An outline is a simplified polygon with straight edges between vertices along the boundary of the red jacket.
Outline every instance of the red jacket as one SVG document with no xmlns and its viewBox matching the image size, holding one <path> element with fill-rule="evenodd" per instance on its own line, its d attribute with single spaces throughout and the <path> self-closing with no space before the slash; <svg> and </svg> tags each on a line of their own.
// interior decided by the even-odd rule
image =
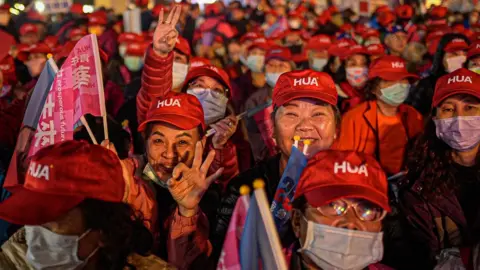
<svg viewBox="0 0 480 270">
<path fill-rule="evenodd" d="M 172 87 L 173 57 L 173 51 L 165 58 L 159 56 L 154 53 L 152 47 L 150 46 L 147 51 L 142 77 L 142 87 L 137 96 L 137 114 L 138 122 L 141 123 L 145 120 L 147 111 L 149 108 L 151 100 L 164 96 L 169 91 L 171 91 Z M 237 156 L 236 153 L 236 146 L 230 141 L 220 150 L 215 150 L 216 152 L 215 159 L 210 168 L 210 173 L 215 172 L 218 168 L 223 167 L 224 171 L 220 180 L 219 181 L 225 183 L 239 173 Z M 209 148 L 212 149 L 211 145 Z"/>
</svg>

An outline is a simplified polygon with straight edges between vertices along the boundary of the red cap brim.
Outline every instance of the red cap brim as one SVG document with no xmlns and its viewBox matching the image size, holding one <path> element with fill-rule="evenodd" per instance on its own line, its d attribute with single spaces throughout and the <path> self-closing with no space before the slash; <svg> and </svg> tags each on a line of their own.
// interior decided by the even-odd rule
<svg viewBox="0 0 480 270">
<path fill-rule="evenodd" d="M 389 213 L 391 209 L 388 203 L 388 197 L 384 194 L 379 193 L 378 191 L 370 187 L 365 186 L 351 185 L 334 185 L 330 186 L 320 187 L 307 192 L 303 195 L 306 197 L 308 203 L 314 207 L 319 207 L 335 200 L 343 198 L 353 198 L 364 199 L 376 204 L 381 207 Z"/>
<path fill-rule="evenodd" d="M 457 51 L 468 50 L 469 48 L 469 46 L 465 43 L 466 44 L 461 43 L 463 44 L 456 45 L 446 46 L 444 50 L 446 52 L 453 52 Z"/>
<path fill-rule="evenodd" d="M 156 115 L 145 121 L 139 125 L 138 130 L 140 132 L 144 131 L 148 123 L 157 122 L 162 122 L 167 123 L 176 127 L 182 130 L 190 130 L 202 125 L 203 131 L 205 131 L 205 126 L 203 126 L 201 122 L 198 119 L 178 114 L 163 114 L 159 115 Z"/>
<path fill-rule="evenodd" d="M 8 188 L 12 195 L 0 204 L 0 218 L 12 223 L 22 225 L 39 225 L 53 221 L 65 214 L 75 207 L 85 199 L 84 197 L 71 195 L 67 196 L 63 195 L 42 193 L 30 190 L 21 185 Z"/>
<path fill-rule="evenodd" d="M 434 96 L 434 98 L 432 104 L 432 108 L 436 107 L 442 102 L 446 99 L 452 96 L 460 94 L 464 94 L 471 95 L 475 97 L 480 100 L 480 94 L 479 92 L 468 89 L 456 89 L 453 91 L 444 93 L 444 94 L 438 96 Z"/>
<path fill-rule="evenodd" d="M 300 90 L 296 90 L 294 91 L 290 91 L 276 98 L 275 102 L 275 106 L 279 107 L 295 99 L 310 98 L 318 100 L 323 101 L 334 106 L 338 105 L 337 104 L 337 97 L 329 94 L 325 92 L 317 91 Z"/>
<path fill-rule="evenodd" d="M 370 77 L 367 79 L 372 79 L 376 77 L 389 81 L 397 81 L 405 79 L 416 80 L 420 79 L 420 77 L 418 75 L 410 73 L 389 72 L 388 72 L 384 72 L 381 74 L 371 74 L 374 75 Z"/>
</svg>

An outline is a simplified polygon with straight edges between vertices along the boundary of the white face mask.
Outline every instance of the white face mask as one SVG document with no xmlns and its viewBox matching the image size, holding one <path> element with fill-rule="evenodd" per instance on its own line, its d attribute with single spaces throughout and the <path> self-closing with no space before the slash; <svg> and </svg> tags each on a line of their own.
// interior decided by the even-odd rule
<svg viewBox="0 0 480 270">
<path fill-rule="evenodd" d="M 194 88 L 192 89 L 188 89 L 186 93 L 196 96 L 200 102 L 202 106 L 204 112 L 204 116 L 205 122 L 208 125 L 212 124 L 221 119 L 225 117 L 225 114 L 228 101 L 227 97 L 221 93 L 214 91 L 210 89 L 198 88 Z"/>
<path fill-rule="evenodd" d="M 462 67 L 463 65 L 466 61 L 466 56 L 454 56 L 456 57 L 451 57 L 446 59 L 447 64 L 446 69 L 446 71 L 449 73 L 453 72 Z"/>
<path fill-rule="evenodd" d="M 323 69 L 326 65 L 328 61 L 328 59 L 322 58 L 313 58 L 312 64 L 311 68 L 316 71 L 321 72 L 323 71 Z"/>
<path fill-rule="evenodd" d="M 266 81 L 269 86 L 273 88 L 278 80 L 280 76 L 283 73 L 266 73 L 265 78 L 266 76 Z"/>
<path fill-rule="evenodd" d="M 305 241 L 302 247 L 299 251 L 305 254 L 319 267 L 324 270 L 359 270 L 363 269 L 369 265 L 380 261 L 383 256 L 383 244 L 382 240 L 383 236 L 382 232 L 376 233 L 357 231 L 339 228 L 318 224 L 311 221 L 308 221 L 304 218 L 308 224 L 307 229 L 307 233 Z"/>
<path fill-rule="evenodd" d="M 381 89 L 381 94 L 378 99 L 380 99 L 386 103 L 393 106 L 397 106 L 403 103 L 407 98 L 409 93 L 410 87 L 410 86 L 411 85 L 407 84 L 398 83 L 393 85 L 392 86 Z"/>
<path fill-rule="evenodd" d="M 132 72 L 138 72 L 143 66 L 143 57 L 135 56 L 130 56 L 128 55 L 124 57 L 124 63 L 128 70 Z"/>
<path fill-rule="evenodd" d="M 121 44 L 120 46 L 119 44 L 119 55 L 123 58 L 125 55 L 127 47 L 125 44 Z"/>
<path fill-rule="evenodd" d="M 30 265 L 36 269 L 63 270 L 70 270 L 83 268 L 91 257 L 96 253 L 99 248 L 96 249 L 83 261 L 79 259 L 77 254 L 79 241 L 91 231 L 89 230 L 80 236 L 73 236 L 57 234 L 41 226 L 25 226 L 27 249 L 26 259 Z"/>
<path fill-rule="evenodd" d="M 262 72 L 264 64 L 265 58 L 264 56 L 255 55 L 251 55 L 246 59 L 247 61 L 247 67 L 253 72 L 259 73 Z"/>
<path fill-rule="evenodd" d="M 470 68 L 469 69 L 469 70 L 474 72 L 478 74 L 480 74 L 480 67 L 472 67 Z"/>
<path fill-rule="evenodd" d="M 346 78 L 350 85 L 356 88 L 360 88 L 364 86 L 368 79 L 368 68 L 364 67 L 353 67 L 349 68 L 346 68 Z"/>
<path fill-rule="evenodd" d="M 189 68 L 190 67 L 186 64 L 175 62 L 173 64 L 172 84 L 172 88 L 175 89 L 181 86 L 184 82 L 188 72 Z"/>
</svg>

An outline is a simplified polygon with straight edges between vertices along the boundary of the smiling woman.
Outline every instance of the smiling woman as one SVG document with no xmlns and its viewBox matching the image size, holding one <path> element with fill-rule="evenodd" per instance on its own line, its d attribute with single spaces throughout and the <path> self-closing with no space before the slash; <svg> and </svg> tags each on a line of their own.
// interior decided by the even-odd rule
<svg viewBox="0 0 480 270">
<path fill-rule="evenodd" d="M 265 187 L 269 201 L 272 201 L 278 184 L 288 161 L 294 141 L 294 137 L 301 137 L 298 144 L 299 150 L 304 150 L 304 140 L 311 140 L 306 157 L 313 157 L 318 151 L 329 149 L 336 137 L 340 117 L 336 107 L 337 99 L 337 93 L 334 82 L 328 74 L 311 70 L 284 72 L 279 78 L 273 91 L 272 102 L 275 110 L 272 116 L 274 124 L 274 138 L 280 153 L 248 170 L 231 180 L 222 199 L 221 205 L 218 211 L 217 227 L 212 241 L 214 247 L 222 247 L 223 238 L 227 229 L 235 203 L 239 195 L 239 190 L 242 185 L 252 186 L 253 179 L 261 178 L 266 180 Z M 220 250 L 214 250 L 214 255 L 219 256 Z"/>
</svg>

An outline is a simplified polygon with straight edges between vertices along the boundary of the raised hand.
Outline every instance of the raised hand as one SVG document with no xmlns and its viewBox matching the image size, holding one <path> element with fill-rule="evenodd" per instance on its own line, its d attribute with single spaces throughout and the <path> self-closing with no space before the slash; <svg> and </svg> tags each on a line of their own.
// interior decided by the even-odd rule
<svg viewBox="0 0 480 270">
<path fill-rule="evenodd" d="M 206 139 L 197 142 L 195 152 L 194 160 L 190 169 L 185 163 L 180 163 L 173 169 L 172 178 L 168 180 L 167 185 L 172 196 L 178 204 L 180 214 L 186 217 L 190 217 L 196 214 L 198 210 L 198 205 L 205 192 L 214 180 L 221 176 L 223 168 L 218 169 L 214 174 L 207 177 L 207 174 L 210 166 L 214 159 L 215 153 L 212 149 L 209 153 L 202 165 L 202 158 Z"/>
<path fill-rule="evenodd" d="M 181 6 L 177 5 L 176 4 L 170 12 L 167 19 L 164 21 L 164 10 L 162 9 L 159 15 L 158 23 L 154 33 L 153 40 L 153 45 L 154 51 L 158 54 L 163 57 L 167 56 L 174 48 L 179 34 L 175 27 L 179 19 L 181 12 Z"/>
<path fill-rule="evenodd" d="M 215 133 L 212 139 L 212 143 L 214 148 L 217 149 L 221 149 L 227 142 L 230 137 L 234 134 L 236 130 L 238 125 L 238 121 L 236 117 L 237 116 L 231 115 L 227 117 L 214 124 L 210 125 L 211 128 L 215 130 Z"/>
</svg>

